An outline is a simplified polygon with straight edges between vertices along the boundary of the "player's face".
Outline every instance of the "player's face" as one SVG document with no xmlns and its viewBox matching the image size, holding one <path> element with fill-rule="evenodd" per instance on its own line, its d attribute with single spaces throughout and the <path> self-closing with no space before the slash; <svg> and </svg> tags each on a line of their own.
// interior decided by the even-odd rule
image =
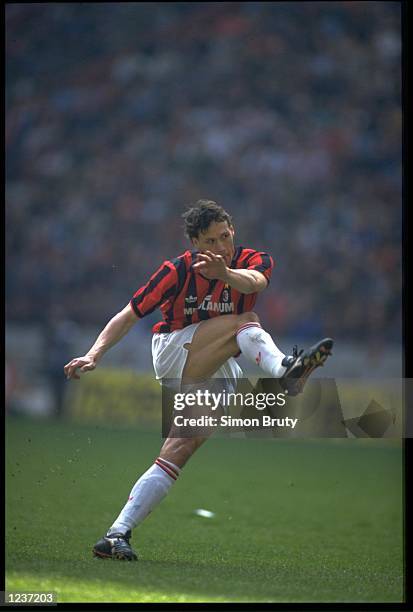
<svg viewBox="0 0 413 612">
<path fill-rule="evenodd" d="M 228 225 L 227 221 L 221 222 L 212 222 L 205 232 L 200 232 L 198 238 L 194 238 L 192 241 L 194 245 L 200 252 L 204 252 L 208 250 L 215 254 L 220 255 L 225 258 L 225 263 L 229 266 L 232 260 L 235 251 L 234 242 L 234 228 Z"/>
</svg>

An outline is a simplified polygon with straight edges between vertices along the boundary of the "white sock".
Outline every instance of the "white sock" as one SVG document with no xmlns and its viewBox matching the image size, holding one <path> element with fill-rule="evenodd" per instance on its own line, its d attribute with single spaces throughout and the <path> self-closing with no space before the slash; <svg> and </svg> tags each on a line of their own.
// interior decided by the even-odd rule
<svg viewBox="0 0 413 612">
<path fill-rule="evenodd" d="M 282 361 L 285 356 L 278 348 L 275 344 L 269 333 L 262 328 L 259 323 L 253 322 L 249 322 L 240 327 L 236 335 L 236 339 L 239 347 L 243 355 L 253 361 L 266 373 L 272 377 L 279 378 L 285 373 L 286 367 L 282 365 Z"/>
<path fill-rule="evenodd" d="M 168 461 L 158 457 L 153 465 L 141 476 L 132 489 L 127 502 L 119 515 L 107 533 L 119 532 L 124 534 L 129 530 L 135 527 L 144 520 L 154 507 L 158 505 L 167 494 L 172 485 L 178 477 L 180 472 L 180 468 Z"/>
</svg>

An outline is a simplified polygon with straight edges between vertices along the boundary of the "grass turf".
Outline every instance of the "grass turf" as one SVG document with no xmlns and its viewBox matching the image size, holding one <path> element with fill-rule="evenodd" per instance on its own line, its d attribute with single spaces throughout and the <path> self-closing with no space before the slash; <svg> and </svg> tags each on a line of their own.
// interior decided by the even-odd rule
<svg viewBox="0 0 413 612">
<path fill-rule="evenodd" d="M 133 534 L 132 543 L 140 558 L 138 564 L 92 558 L 91 547 L 116 517 L 137 477 L 150 466 L 162 442 L 158 434 L 129 430 L 110 431 L 101 428 L 12 417 L 6 423 L 6 589 L 56 591 L 59 603 L 76 602 L 399 602 L 403 600 L 402 475 L 402 448 L 386 441 L 358 440 L 329 441 L 228 439 L 210 439 L 190 461 L 165 500 Z M 200 518 L 192 512 L 199 507 L 216 512 L 214 519 Z"/>
</svg>

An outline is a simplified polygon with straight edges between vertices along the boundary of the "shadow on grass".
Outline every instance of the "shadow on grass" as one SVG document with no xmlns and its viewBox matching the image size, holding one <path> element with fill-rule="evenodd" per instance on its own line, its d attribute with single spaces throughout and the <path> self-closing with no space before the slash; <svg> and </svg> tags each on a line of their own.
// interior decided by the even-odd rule
<svg viewBox="0 0 413 612">
<path fill-rule="evenodd" d="M 386 592 L 377 588 L 378 584 L 360 584 L 359 575 L 350 571 L 346 575 L 338 568 L 314 567 L 312 571 L 308 571 L 308 566 L 297 567 L 287 561 L 274 562 L 272 566 L 262 563 L 235 565 L 225 561 L 201 561 L 188 563 L 171 561 L 141 560 L 136 563 L 91 558 L 80 561 L 70 568 L 66 561 L 59 566 L 37 567 L 32 563 L 13 571 L 14 575 L 30 573 L 41 585 L 42 579 L 54 585 L 55 590 L 68 591 L 67 583 L 79 584 L 79 593 L 87 593 L 85 583 L 90 582 L 91 592 L 101 593 L 101 597 L 97 596 L 92 600 L 101 603 L 107 601 L 140 601 L 140 596 L 144 602 L 211 602 L 215 601 L 238 602 L 340 602 L 402 602 L 402 582 L 400 577 L 388 578 Z M 120 591 L 119 599 L 112 599 Z"/>
</svg>

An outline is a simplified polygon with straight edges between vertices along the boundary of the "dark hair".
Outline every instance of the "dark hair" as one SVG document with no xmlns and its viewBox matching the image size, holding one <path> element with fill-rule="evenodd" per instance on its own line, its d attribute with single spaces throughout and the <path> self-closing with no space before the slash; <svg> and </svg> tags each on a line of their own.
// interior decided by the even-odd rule
<svg viewBox="0 0 413 612">
<path fill-rule="evenodd" d="M 213 222 L 218 222 L 216 223 L 227 221 L 228 225 L 232 226 L 232 217 L 223 208 L 213 201 L 205 199 L 200 199 L 183 214 L 182 216 L 185 221 L 185 234 L 189 239 L 198 238 L 199 234 L 206 231 Z"/>
</svg>

